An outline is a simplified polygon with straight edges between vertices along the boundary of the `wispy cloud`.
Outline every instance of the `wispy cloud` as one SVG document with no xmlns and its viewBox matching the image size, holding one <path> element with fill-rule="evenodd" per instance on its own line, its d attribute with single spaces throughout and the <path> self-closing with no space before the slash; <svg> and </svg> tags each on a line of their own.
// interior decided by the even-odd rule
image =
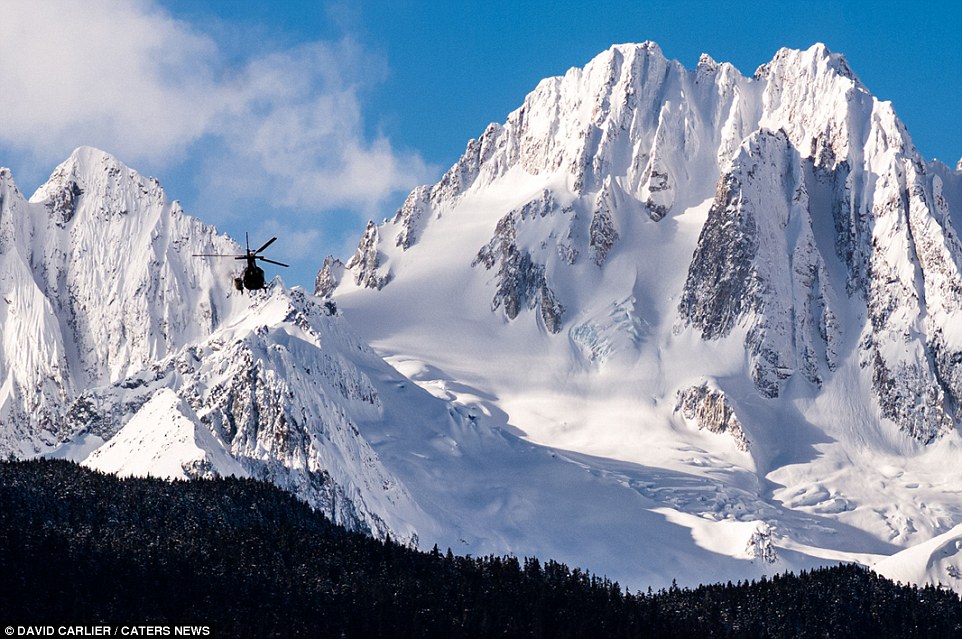
<svg viewBox="0 0 962 639">
<path fill-rule="evenodd" d="M 307 259 L 311 259 L 318 262 L 325 257 L 317 255 L 317 246 L 325 241 L 319 229 L 306 229 L 302 227 L 295 227 L 273 218 L 262 219 L 257 227 L 250 229 L 250 241 L 255 249 L 272 237 L 280 237 L 281 241 L 274 245 L 267 253 L 267 257 L 281 261 L 301 261 Z M 238 238 L 239 242 L 244 243 L 244 238 Z"/>
<path fill-rule="evenodd" d="M 221 198 L 239 200 L 265 192 L 271 192 L 277 204 L 293 208 L 340 207 L 372 208 L 392 192 L 418 184 L 431 171 L 416 153 L 399 153 L 383 135 L 365 136 L 359 93 L 368 79 L 381 73 L 352 41 L 346 39 L 333 43 L 314 43 L 251 61 L 233 81 L 235 91 L 229 106 L 209 130 L 224 143 L 225 153 L 207 164 L 205 175 Z"/>
<path fill-rule="evenodd" d="M 299 45 L 293 49 L 254 53 L 242 60 L 224 51 L 213 37 L 150 2 L 119 0 L 14 0 L 4 3 L 0 31 L 0 144 L 52 167 L 76 146 L 87 144 L 105 149 L 135 167 L 142 161 L 163 169 L 200 155 L 198 177 L 215 196 L 204 197 L 221 208 L 253 200 L 291 208 L 377 210 L 388 196 L 426 180 L 432 171 L 416 152 L 398 151 L 384 135 L 366 132 L 362 98 L 365 87 L 385 74 L 385 64 L 348 37 Z"/>
</svg>

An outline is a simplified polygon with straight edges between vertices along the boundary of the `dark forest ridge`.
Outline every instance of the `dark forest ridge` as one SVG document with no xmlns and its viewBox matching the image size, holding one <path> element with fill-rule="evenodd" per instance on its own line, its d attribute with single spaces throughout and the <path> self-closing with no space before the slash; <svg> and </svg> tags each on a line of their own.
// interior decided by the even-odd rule
<svg viewBox="0 0 962 639">
<path fill-rule="evenodd" d="M 222 637 L 313 636 L 417 637 L 760 636 L 935 637 L 962 633 L 962 603 L 952 591 L 898 585 L 854 564 L 774 577 L 756 582 L 628 594 L 616 583 L 552 561 L 511 557 L 460 557 L 437 551 L 426 553 L 343 529 L 289 494 L 267 483 L 246 479 L 179 481 L 116 478 L 61 461 L 0 462 L 0 622 L 8 624 L 71 623 L 208 624 Z"/>
</svg>

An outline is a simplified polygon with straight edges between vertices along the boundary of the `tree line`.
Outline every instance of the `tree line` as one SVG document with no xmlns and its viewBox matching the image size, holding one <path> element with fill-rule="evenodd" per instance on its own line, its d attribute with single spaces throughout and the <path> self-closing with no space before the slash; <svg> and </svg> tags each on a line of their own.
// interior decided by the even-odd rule
<svg viewBox="0 0 962 639">
<path fill-rule="evenodd" d="M 962 603 L 955 592 L 895 584 L 857 565 L 842 565 L 752 581 L 631 593 L 608 579 L 550 560 L 509 556 L 455 556 L 450 549 L 424 552 L 343 529 L 288 493 L 261 481 L 232 478 L 176 482 L 105 475 L 59 459 L 0 462 L 0 624 L 208 624 L 222 637 L 652 637 L 962 637 Z"/>
</svg>

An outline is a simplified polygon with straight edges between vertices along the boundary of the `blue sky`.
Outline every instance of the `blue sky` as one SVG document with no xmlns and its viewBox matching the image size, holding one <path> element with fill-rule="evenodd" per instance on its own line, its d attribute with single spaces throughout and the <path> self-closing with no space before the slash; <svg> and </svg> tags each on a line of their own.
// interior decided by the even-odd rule
<svg viewBox="0 0 962 639">
<path fill-rule="evenodd" d="M 656 40 L 666 55 L 692 68 L 703 51 L 750 74 L 781 47 L 806 48 L 817 41 L 846 56 L 851 66 L 877 98 L 891 100 L 923 154 L 954 164 L 962 154 L 962 9 L 957 2 L 846 2 L 835 0 L 796 0 L 792 2 L 544 1 L 490 0 L 475 2 L 381 0 L 256 2 L 240 0 L 8 0 L 0 28 L 0 166 L 10 166 L 21 189 L 30 194 L 76 146 L 87 144 L 107 150 L 142 173 L 156 176 L 189 213 L 242 240 L 247 229 L 256 243 L 273 233 L 281 237 L 270 256 L 294 265 L 282 274 L 287 283 L 309 286 L 325 254 L 347 257 L 368 219 L 390 217 L 413 186 L 435 181 L 490 121 L 503 121 L 540 79 L 583 65 L 613 43 Z"/>
</svg>

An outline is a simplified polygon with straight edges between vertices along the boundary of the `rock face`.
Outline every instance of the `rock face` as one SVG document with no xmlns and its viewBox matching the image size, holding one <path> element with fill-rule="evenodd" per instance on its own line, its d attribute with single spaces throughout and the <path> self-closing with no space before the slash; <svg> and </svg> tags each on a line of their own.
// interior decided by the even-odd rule
<svg viewBox="0 0 962 639">
<path fill-rule="evenodd" d="M 679 307 L 680 317 L 709 340 L 727 336 L 739 321 L 747 325 L 745 345 L 751 361 L 751 377 L 761 393 L 768 398 L 778 397 L 782 381 L 799 372 L 818 387 L 825 373 L 834 370 L 839 329 L 833 305 L 836 296 L 814 236 L 805 170 L 810 168 L 793 151 L 784 132 L 761 131 L 750 137 L 733 161 L 731 170 L 721 179 L 689 268 Z"/>
<path fill-rule="evenodd" d="M 855 272 L 866 275 L 853 281 L 853 287 L 865 298 L 870 328 L 863 332 L 861 347 L 862 365 L 871 370 L 883 414 L 904 427 L 921 441 L 930 442 L 946 432 L 962 417 L 959 408 L 962 395 L 962 344 L 950 337 L 959 319 L 958 303 L 962 297 L 962 249 L 948 213 L 948 206 L 938 195 L 940 179 L 928 177 L 924 164 L 900 158 L 889 165 L 871 201 L 861 205 L 862 212 L 848 221 L 854 227 L 847 233 Z"/>
</svg>

